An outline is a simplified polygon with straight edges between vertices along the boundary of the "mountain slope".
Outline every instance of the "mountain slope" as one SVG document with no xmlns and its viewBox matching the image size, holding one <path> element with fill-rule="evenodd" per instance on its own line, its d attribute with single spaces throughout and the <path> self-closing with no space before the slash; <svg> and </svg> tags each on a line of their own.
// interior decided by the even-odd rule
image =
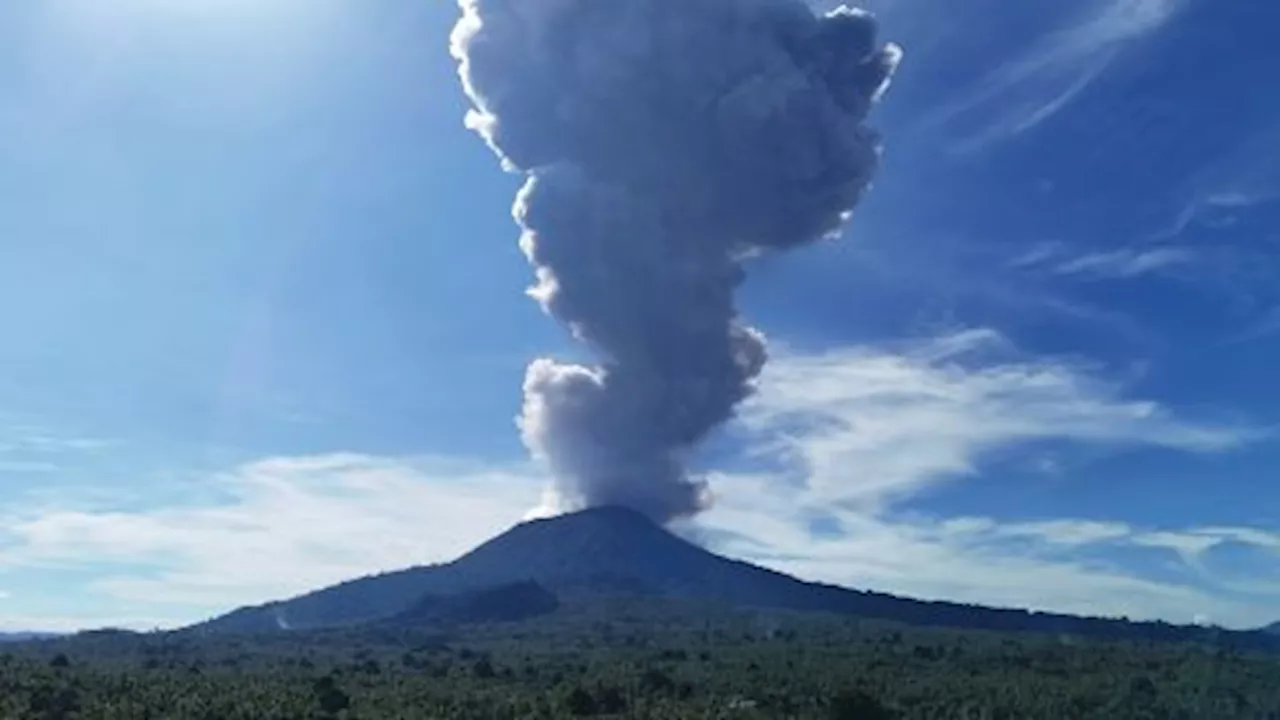
<svg viewBox="0 0 1280 720">
<path fill-rule="evenodd" d="M 535 582 L 527 581 L 496 586 L 444 597 L 432 595 L 422 597 L 408 609 L 384 621 L 389 626 L 417 626 L 431 624 L 461 624 L 521 621 L 553 612 L 559 607 L 558 597 Z"/>
<path fill-rule="evenodd" d="M 1070 616 L 917 600 L 802 581 L 772 570 L 715 555 L 664 530 L 640 514 L 625 509 L 603 508 L 518 525 L 451 562 L 354 580 L 290 600 L 239 610 L 192 629 L 210 632 L 249 632 L 346 626 L 391 618 L 430 598 L 465 594 L 493 587 L 532 581 L 555 594 L 633 595 L 728 602 L 734 605 L 847 614 L 919 624 L 983 629 L 1020 630 L 1145 639 L 1228 641 L 1252 646 L 1280 644 L 1280 639 L 1263 633 L 1230 633 L 1217 629 Z"/>
</svg>

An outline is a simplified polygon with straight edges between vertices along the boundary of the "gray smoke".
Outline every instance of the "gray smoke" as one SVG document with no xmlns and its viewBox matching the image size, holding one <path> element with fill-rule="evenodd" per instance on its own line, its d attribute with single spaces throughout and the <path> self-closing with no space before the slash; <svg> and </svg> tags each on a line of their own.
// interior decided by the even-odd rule
<svg viewBox="0 0 1280 720">
<path fill-rule="evenodd" d="M 596 368 L 539 359 L 528 367 L 520 427 L 528 449 L 551 466 L 562 501 L 575 506 L 623 505 L 662 521 L 696 513 L 708 503 L 707 486 L 685 468 L 688 454 L 750 394 L 767 358 L 764 337 L 741 321 L 733 302 L 747 256 L 795 247 L 837 234 L 868 185 L 879 160 L 879 136 L 862 123 L 892 74 L 901 53 L 894 46 L 878 47 L 876 24 L 866 12 L 842 8 L 820 17 L 800 0 L 459 0 L 464 14 L 451 39 L 465 89 L 474 106 L 466 121 L 497 152 L 506 168 L 527 175 L 512 212 L 523 230 L 520 245 L 537 272 L 530 294 L 600 359 Z"/>
</svg>

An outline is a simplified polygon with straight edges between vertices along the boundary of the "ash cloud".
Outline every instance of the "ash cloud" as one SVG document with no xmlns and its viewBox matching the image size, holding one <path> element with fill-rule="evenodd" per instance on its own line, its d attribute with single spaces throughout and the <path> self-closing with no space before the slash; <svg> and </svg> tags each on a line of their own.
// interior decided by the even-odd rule
<svg viewBox="0 0 1280 720">
<path fill-rule="evenodd" d="M 507 169 L 527 176 L 512 211 L 523 232 L 519 243 L 537 273 L 529 293 L 599 359 L 595 367 L 538 359 L 528 367 L 519 426 L 530 452 L 550 465 L 561 501 L 574 506 L 623 505 L 662 521 L 695 514 L 709 502 L 707 487 L 685 465 L 690 452 L 752 393 L 767 356 L 765 338 L 740 318 L 733 303 L 748 258 L 762 252 L 792 249 L 838 234 L 868 186 L 879 160 L 879 136 L 863 122 L 889 81 L 901 53 L 894 45 L 879 46 L 873 17 L 845 7 L 820 16 L 799 0 L 459 0 L 463 13 L 451 40 L 464 88 L 474 107 L 466 121 L 496 152 Z"/>
</svg>

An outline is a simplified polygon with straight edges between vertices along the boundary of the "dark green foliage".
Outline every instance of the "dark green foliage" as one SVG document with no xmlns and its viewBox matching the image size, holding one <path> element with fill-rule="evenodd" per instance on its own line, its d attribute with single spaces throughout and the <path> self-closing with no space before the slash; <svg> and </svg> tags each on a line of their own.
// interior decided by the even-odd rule
<svg viewBox="0 0 1280 720">
<path fill-rule="evenodd" d="M 338 687 L 333 676 L 326 676 L 316 681 L 313 687 L 315 698 L 318 706 L 323 713 L 330 715 L 346 710 L 350 707 L 350 697 Z"/>
<path fill-rule="evenodd" d="M 1093 641 L 1071 636 L 924 629 L 840 616 L 742 610 L 672 601 L 596 598 L 527 622 L 468 626 L 447 636 L 412 627 L 388 632 L 366 628 L 250 636 L 203 636 L 198 634 L 96 635 L 7 647 L 0 659 L 0 718 L 18 720 L 57 719 L 286 720 L 548 720 L 577 717 L 647 720 L 723 719 L 862 720 L 1254 720 L 1280 717 L 1280 657 L 1209 644 Z"/>
<path fill-rule="evenodd" d="M 614 686 L 606 685 L 599 688 L 596 694 L 596 705 L 599 712 L 606 714 L 615 714 L 623 712 L 626 708 L 627 702 L 620 689 Z"/>
<path fill-rule="evenodd" d="M 828 719 L 833 720 L 894 720 L 897 715 L 885 707 L 875 698 L 861 691 L 842 691 L 831 699 L 828 711 Z"/>
<path fill-rule="evenodd" d="M 676 686 L 671 677 L 661 670 L 654 668 L 650 668 L 643 673 L 640 679 L 639 686 L 642 691 L 649 694 L 668 695 L 674 691 Z"/>
<path fill-rule="evenodd" d="M 596 704 L 595 699 L 590 693 L 580 686 L 575 686 L 565 698 L 565 707 L 573 716 L 586 716 L 595 714 L 596 710 Z"/>
</svg>

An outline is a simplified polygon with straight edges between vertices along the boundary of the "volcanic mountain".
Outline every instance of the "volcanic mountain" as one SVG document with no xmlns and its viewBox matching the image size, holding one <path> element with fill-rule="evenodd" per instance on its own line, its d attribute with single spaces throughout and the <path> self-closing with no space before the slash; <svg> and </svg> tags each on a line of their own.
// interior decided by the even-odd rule
<svg viewBox="0 0 1280 720">
<path fill-rule="evenodd" d="M 290 599 L 241 609 L 190 629 L 205 632 L 261 632 L 315 629 L 403 621 L 416 615 L 435 615 L 444 606 L 452 616 L 465 616 L 468 605 L 501 607 L 504 615 L 522 598 L 533 598 L 542 610 L 550 610 L 555 597 L 630 596 L 656 597 L 795 611 L 815 611 L 899 621 L 912 624 L 1000 630 L 1027 630 L 1093 636 L 1178 640 L 1209 640 L 1275 647 L 1280 639 L 1261 633 L 1230 633 L 1219 629 L 1061 615 L 918 600 L 809 582 L 752 564 L 719 556 L 671 533 L 639 513 L 621 508 L 596 508 L 554 518 L 523 522 L 453 561 L 357 579 Z"/>
<path fill-rule="evenodd" d="M 597 508 L 554 518 L 523 522 L 451 562 L 358 579 L 281 602 L 241 609 L 198 627 L 205 630 L 259 631 L 283 628 L 302 629 L 343 626 L 390 618 L 405 612 L 425 598 L 438 598 L 531 580 L 557 594 L 652 595 L 667 597 L 740 602 L 763 606 L 802 609 L 828 609 L 835 598 L 861 596 L 850 591 L 808 584 L 780 573 L 718 556 L 670 533 L 640 513 L 622 508 Z"/>
</svg>

